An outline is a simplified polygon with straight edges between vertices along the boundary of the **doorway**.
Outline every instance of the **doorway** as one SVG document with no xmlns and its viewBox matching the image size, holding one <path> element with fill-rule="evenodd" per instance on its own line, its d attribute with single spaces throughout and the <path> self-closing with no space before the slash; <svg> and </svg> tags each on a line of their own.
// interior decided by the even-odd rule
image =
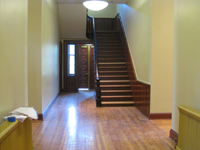
<svg viewBox="0 0 200 150">
<path fill-rule="evenodd" d="M 64 46 L 63 55 L 62 60 L 63 58 L 62 69 L 62 73 L 63 78 L 62 82 L 63 86 L 62 92 L 78 92 L 79 89 L 94 89 L 94 84 L 95 80 L 94 75 L 94 48 L 93 44 L 87 41 L 88 42 L 74 41 L 64 41 Z"/>
</svg>

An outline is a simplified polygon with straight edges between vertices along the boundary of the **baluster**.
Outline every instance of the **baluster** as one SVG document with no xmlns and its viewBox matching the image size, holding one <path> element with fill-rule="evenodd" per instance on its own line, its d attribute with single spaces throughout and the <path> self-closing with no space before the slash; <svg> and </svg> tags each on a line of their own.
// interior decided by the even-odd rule
<svg viewBox="0 0 200 150">
<path fill-rule="evenodd" d="M 97 89 L 96 90 L 96 107 L 101 107 L 101 95 L 100 82 L 99 78 L 96 78 Z"/>
</svg>

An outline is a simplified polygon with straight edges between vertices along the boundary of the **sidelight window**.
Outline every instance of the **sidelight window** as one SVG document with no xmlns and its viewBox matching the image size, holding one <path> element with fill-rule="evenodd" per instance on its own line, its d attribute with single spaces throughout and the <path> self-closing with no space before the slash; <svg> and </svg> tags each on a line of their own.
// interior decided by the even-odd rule
<svg viewBox="0 0 200 150">
<path fill-rule="evenodd" d="M 68 47 L 68 75 L 70 76 L 74 76 L 75 74 L 75 45 L 73 44 L 69 44 Z"/>
</svg>

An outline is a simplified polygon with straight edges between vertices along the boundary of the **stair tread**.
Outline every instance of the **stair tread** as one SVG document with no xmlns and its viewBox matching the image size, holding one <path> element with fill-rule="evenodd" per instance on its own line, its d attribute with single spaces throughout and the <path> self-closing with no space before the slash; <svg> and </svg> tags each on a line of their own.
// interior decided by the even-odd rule
<svg viewBox="0 0 200 150">
<path fill-rule="evenodd" d="M 134 102 L 132 101 L 102 101 L 101 104 L 134 104 Z"/>
<path fill-rule="evenodd" d="M 104 69 L 107 68 L 107 69 L 112 68 L 126 68 L 126 66 L 103 66 L 98 68 Z"/>
<path fill-rule="evenodd" d="M 98 72 L 105 73 L 114 73 L 117 72 L 115 73 L 124 72 L 128 72 L 126 71 L 100 71 Z"/>
<path fill-rule="evenodd" d="M 100 85 L 100 87 L 130 87 L 130 85 Z"/>
<path fill-rule="evenodd" d="M 133 92 L 130 90 L 101 90 L 102 93 L 106 92 L 104 93 L 115 92 L 119 93 L 122 92 Z"/>
<path fill-rule="evenodd" d="M 100 82 L 130 82 L 130 80 L 100 80 Z"/>
</svg>

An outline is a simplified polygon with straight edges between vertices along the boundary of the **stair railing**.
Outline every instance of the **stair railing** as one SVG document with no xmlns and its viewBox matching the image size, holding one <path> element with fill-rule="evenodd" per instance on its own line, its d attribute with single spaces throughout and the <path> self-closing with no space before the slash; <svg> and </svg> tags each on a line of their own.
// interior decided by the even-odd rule
<svg viewBox="0 0 200 150">
<path fill-rule="evenodd" d="M 98 58 L 97 47 L 96 32 L 95 25 L 95 21 L 94 17 L 90 16 L 88 16 L 92 18 L 93 22 L 93 33 L 94 37 L 93 35 L 94 40 L 94 44 L 95 56 L 94 54 L 95 58 L 95 63 L 96 77 L 96 107 L 101 107 L 101 96 L 100 81 L 99 77 L 98 64 Z"/>
</svg>

